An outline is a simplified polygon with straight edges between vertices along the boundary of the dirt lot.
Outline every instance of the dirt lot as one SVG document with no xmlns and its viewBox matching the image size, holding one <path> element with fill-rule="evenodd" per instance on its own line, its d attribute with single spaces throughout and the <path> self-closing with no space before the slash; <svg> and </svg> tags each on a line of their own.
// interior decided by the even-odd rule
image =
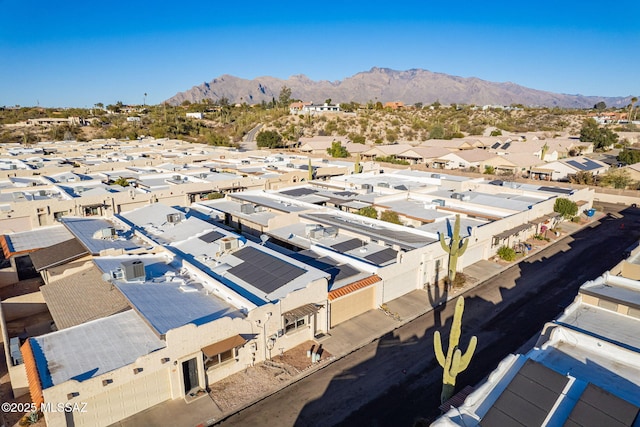
<svg viewBox="0 0 640 427">
<path fill-rule="evenodd" d="M 230 376 L 210 386 L 210 394 L 213 400 L 222 411 L 226 412 L 245 405 L 272 391 L 276 391 L 285 383 L 293 379 L 302 372 L 312 367 L 312 361 L 307 356 L 307 351 L 313 347 L 316 352 L 320 346 L 320 363 L 326 361 L 332 357 L 328 352 L 323 350 L 319 344 L 313 341 L 308 341 L 280 355 L 273 357 L 271 361 L 267 361 Z"/>
</svg>

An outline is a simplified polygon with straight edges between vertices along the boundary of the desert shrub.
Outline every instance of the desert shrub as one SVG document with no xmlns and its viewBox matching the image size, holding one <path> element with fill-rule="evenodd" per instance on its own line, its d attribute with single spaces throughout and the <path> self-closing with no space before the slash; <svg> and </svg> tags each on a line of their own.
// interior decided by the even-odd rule
<svg viewBox="0 0 640 427">
<path fill-rule="evenodd" d="M 500 258 L 506 261 L 514 261 L 516 258 L 516 251 L 513 249 L 506 246 L 503 246 L 498 249 L 497 254 Z"/>
</svg>

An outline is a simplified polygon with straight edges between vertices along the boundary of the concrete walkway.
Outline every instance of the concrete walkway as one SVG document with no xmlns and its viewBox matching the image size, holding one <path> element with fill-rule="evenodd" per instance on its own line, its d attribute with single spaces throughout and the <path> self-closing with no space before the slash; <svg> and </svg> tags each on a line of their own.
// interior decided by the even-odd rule
<svg viewBox="0 0 640 427">
<path fill-rule="evenodd" d="M 359 349 L 420 316 L 433 310 L 429 295 L 426 290 L 415 290 L 387 303 L 390 315 L 379 309 L 371 310 L 336 326 L 320 341 L 325 349 L 334 356 L 332 362 Z M 229 413 L 223 413 L 208 396 L 186 405 L 183 399 L 165 402 L 113 425 L 125 427 L 137 425 L 166 425 L 167 420 L 171 420 L 171 425 L 182 426 L 206 426 L 211 425 L 244 409 L 315 372 L 325 367 L 327 363 L 319 363 L 280 387 L 245 404 Z M 463 287 L 451 290 L 447 296 L 447 300 L 455 299 L 461 294 L 514 265 L 485 260 L 482 260 L 462 270 L 470 279 Z M 549 244 L 590 225 L 605 215 L 601 213 L 586 224 L 562 223 L 562 235 L 553 239 Z M 534 255 L 539 251 L 533 251 L 517 261 L 521 262 Z M 532 338 L 531 344 L 536 343 Z"/>
</svg>

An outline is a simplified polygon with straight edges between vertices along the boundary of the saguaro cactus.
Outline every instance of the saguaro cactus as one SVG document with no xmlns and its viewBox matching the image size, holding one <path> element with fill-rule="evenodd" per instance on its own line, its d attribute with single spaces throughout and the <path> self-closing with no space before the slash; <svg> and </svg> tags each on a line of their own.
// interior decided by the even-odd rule
<svg viewBox="0 0 640 427">
<path fill-rule="evenodd" d="M 309 157 L 308 162 L 308 181 L 312 181 L 313 179 L 313 171 L 311 159 Z"/>
<path fill-rule="evenodd" d="M 457 263 L 459 256 L 463 255 L 468 245 L 468 239 L 466 239 L 462 242 L 459 235 L 460 229 L 460 216 L 456 214 L 456 219 L 450 241 L 447 246 L 443 232 L 439 234 L 440 242 L 442 247 L 445 252 L 449 253 L 449 263 L 448 278 L 451 283 L 454 281 L 457 269 Z"/>
<path fill-rule="evenodd" d="M 354 174 L 358 174 L 361 173 L 360 158 L 360 153 L 357 153 L 356 156 L 356 160 L 354 164 Z"/>
<path fill-rule="evenodd" d="M 443 386 L 441 396 L 441 403 L 443 403 L 452 397 L 454 392 L 456 378 L 458 374 L 466 369 L 470 362 L 477 345 L 477 337 L 473 336 L 470 340 L 467 350 L 463 355 L 458 346 L 461 333 L 461 322 L 464 309 L 464 299 L 461 295 L 457 300 L 452 324 L 449 339 L 449 344 L 446 357 L 443 350 L 440 333 L 437 330 L 434 334 L 434 345 L 435 355 L 438 362 L 444 369 L 443 378 Z"/>
</svg>

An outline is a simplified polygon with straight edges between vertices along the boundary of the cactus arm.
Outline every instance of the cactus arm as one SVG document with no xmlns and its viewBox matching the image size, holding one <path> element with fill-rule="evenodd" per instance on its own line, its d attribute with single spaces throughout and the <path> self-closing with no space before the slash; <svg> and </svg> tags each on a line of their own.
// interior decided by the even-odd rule
<svg viewBox="0 0 640 427">
<path fill-rule="evenodd" d="M 460 363 L 458 369 L 458 373 L 462 372 L 468 367 L 477 345 L 477 337 L 473 336 L 470 340 L 469 345 L 466 352 L 462 356 L 461 354 Z"/>
<path fill-rule="evenodd" d="M 441 337 L 439 331 L 435 331 L 434 336 L 434 345 L 435 355 L 438 362 L 440 366 L 444 368 L 445 366 L 445 356 L 442 347 Z"/>
<path fill-rule="evenodd" d="M 463 255 L 467 248 L 468 246 L 469 240 L 468 238 L 464 240 L 464 241 L 459 249 L 458 254 L 459 256 Z"/>
<path fill-rule="evenodd" d="M 451 249 L 446 243 L 445 240 L 444 235 L 443 233 L 439 233 L 439 237 L 441 246 L 444 251 L 448 253 L 450 253 Z"/>
<path fill-rule="evenodd" d="M 461 295 L 457 300 L 456 303 L 453 320 L 450 333 L 449 340 L 449 351 L 453 352 L 458 346 L 461 333 L 461 324 L 462 316 L 464 309 L 464 299 Z"/>
<path fill-rule="evenodd" d="M 443 382 L 450 385 L 455 386 L 456 377 L 459 372 L 458 368 L 459 368 L 461 356 L 461 351 L 457 348 L 454 353 L 448 370 L 445 370 L 445 374 L 443 378 Z"/>
</svg>

